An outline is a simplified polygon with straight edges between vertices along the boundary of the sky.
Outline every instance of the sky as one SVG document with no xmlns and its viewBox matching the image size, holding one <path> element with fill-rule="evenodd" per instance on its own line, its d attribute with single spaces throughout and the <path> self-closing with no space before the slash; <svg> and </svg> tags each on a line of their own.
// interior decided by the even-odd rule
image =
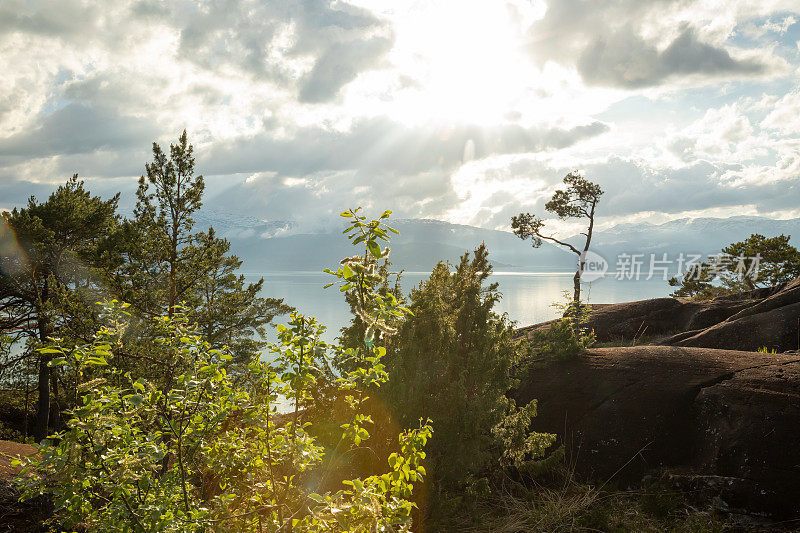
<svg viewBox="0 0 800 533">
<path fill-rule="evenodd" d="M 800 6 L 796 0 L 546 0 L 372 0 L 75 1 L 0 0 L 0 210 L 23 204 L 30 194 L 41 198 L 76 172 L 93 192 L 106 196 L 123 190 L 123 207 L 129 209 L 136 183 L 151 155 L 152 142 L 168 146 L 185 128 L 195 149 L 197 172 L 205 175 L 207 208 L 269 220 L 292 220 L 307 228 L 323 227 L 340 211 L 359 204 L 377 213 L 390 208 L 400 217 L 425 217 L 495 229 L 508 229 L 512 215 L 525 211 L 544 215 L 543 206 L 567 172 L 577 170 L 606 190 L 599 209 L 599 227 L 640 220 L 657 223 L 682 217 L 752 215 L 780 218 L 800 217 Z M 569 231 L 569 226 L 551 221 L 554 231 Z"/>
</svg>

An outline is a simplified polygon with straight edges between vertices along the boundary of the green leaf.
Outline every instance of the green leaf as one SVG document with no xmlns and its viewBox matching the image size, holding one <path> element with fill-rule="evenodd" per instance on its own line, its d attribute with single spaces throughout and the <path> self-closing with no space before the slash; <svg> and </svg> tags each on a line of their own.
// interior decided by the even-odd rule
<svg viewBox="0 0 800 533">
<path fill-rule="evenodd" d="M 374 241 L 369 241 L 367 244 L 369 250 L 372 255 L 377 259 L 379 259 L 381 255 L 381 250 L 379 245 Z"/>
<path fill-rule="evenodd" d="M 343 277 L 348 280 L 354 276 L 354 272 L 348 264 L 345 264 L 342 269 L 343 271 Z"/>
<path fill-rule="evenodd" d="M 40 348 L 36 351 L 38 351 L 43 354 L 59 354 L 63 353 L 63 350 L 59 348 L 55 348 L 48 347 L 44 348 Z"/>
</svg>

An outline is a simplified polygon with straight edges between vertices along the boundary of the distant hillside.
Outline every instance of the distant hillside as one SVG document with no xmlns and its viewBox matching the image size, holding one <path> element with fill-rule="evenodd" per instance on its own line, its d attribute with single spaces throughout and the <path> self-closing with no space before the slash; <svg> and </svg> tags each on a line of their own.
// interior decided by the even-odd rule
<svg viewBox="0 0 800 533">
<path fill-rule="evenodd" d="M 397 269 L 428 272 L 440 260 L 458 261 L 459 256 L 485 242 L 490 252 L 490 258 L 496 270 L 529 271 L 571 271 L 575 265 L 574 255 L 548 243 L 536 250 L 510 233 L 428 219 L 397 219 L 390 222 L 401 233 L 392 240 L 392 261 Z M 327 228 L 314 233 L 300 232 L 293 221 L 274 221 L 208 210 L 204 210 L 195 217 L 199 229 L 213 225 L 218 234 L 231 242 L 233 251 L 244 260 L 243 271 L 250 272 L 290 271 L 317 271 L 335 264 L 343 257 L 353 253 L 353 249 L 340 233 L 344 226 Z M 771 236 L 788 233 L 796 246 L 800 245 L 800 219 L 776 220 L 761 217 L 739 216 L 725 219 L 719 218 L 681 219 L 657 225 L 647 223 L 621 224 L 594 234 L 592 249 L 607 259 L 613 271 L 619 254 L 667 254 L 669 259 L 675 259 L 680 254 L 717 254 L 724 245 L 747 238 L 752 232 Z M 582 236 L 573 236 L 567 240 L 576 244 L 582 241 Z"/>
<path fill-rule="evenodd" d="M 395 268 L 410 271 L 430 271 L 439 260 L 457 261 L 459 256 L 485 242 L 489 250 L 492 263 L 497 270 L 569 271 L 574 268 L 575 256 L 547 243 L 537 250 L 510 233 L 426 219 L 398 219 L 390 222 L 401 234 L 393 237 L 391 259 Z M 243 270 L 247 272 L 291 271 L 316 271 L 337 264 L 340 259 L 353 253 L 353 249 L 341 233 L 343 226 L 316 233 L 298 233 L 294 224 L 288 221 L 268 221 L 226 213 L 204 211 L 195 217 L 199 230 L 212 225 L 217 233 L 231 242 L 233 252 L 244 260 Z"/>
<path fill-rule="evenodd" d="M 617 256 L 622 253 L 657 254 L 659 258 L 662 253 L 667 253 L 669 258 L 675 258 L 679 253 L 708 255 L 719 253 L 721 248 L 731 243 L 743 240 L 757 232 L 769 237 L 781 234 L 792 235 L 792 245 L 800 246 L 800 219 L 776 220 L 762 217 L 744 216 L 737 216 L 729 218 L 708 218 L 680 219 L 657 225 L 647 223 L 621 224 L 600 232 L 596 232 L 593 239 L 592 250 L 605 257 L 613 269 Z M 575 236 L 568 239 L 574 243 L 581 241 L 582 237 Z"/>
</svg>

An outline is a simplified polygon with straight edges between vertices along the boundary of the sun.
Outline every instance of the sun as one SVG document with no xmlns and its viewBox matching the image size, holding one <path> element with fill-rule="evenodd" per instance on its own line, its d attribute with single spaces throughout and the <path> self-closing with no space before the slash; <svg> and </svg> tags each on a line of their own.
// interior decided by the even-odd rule
<svg viewBox="0 0 800 533">
<path fill-rule="evenodd" d="M 530 89 L 536 85 L 538 70 L 525 52 L 525 33 L 531 22 L 544 13 L 530 1 L 516 2 L 461 1 L 456 3 L 430 0 L 417 4 L 395 20 L 396 43 L 388 58 L 405 76 L 407 85 L 393 95 L 395 114 L 400 120 L 416 122 L 429 121 L 463 122 L 485 125 L 500 123 L 531 99 Z"/>
</svg>

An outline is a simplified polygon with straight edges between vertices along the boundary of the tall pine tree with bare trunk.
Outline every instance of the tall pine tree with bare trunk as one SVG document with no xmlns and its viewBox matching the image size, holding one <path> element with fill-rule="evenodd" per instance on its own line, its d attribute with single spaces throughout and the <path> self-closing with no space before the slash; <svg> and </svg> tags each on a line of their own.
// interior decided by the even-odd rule
<svg viewBox="0 0 800 533">
<path fill-rule="evenodd" d="M 556 215 L 563 220 L 572 218 L 587 219 L 588 223 L 586 231 L 581 233 L 585 238 L 584 245 L 579 248 L 570 243 L 542 233 L 545 223 L 543 219 L 529 213 L 523 213 L 512 217 L 512 228 L 515 234 L 523 240 L 530 239 L 534 248 L 539 248 L 544 240 L 557 244 L 568 249 L 578 256 L 578 268 L 573 278 L 573 306 L 580 306 L 580 286 L 581 276 L 585 267 L 586 255 L 590 246 L 594 227 L 596 208 L 603 191 L 598 185 L 585 179 L 577 172 L 571 172 L 563 179 L 566 189 L 557 190 L 549 201 L 545 205 L 545 210 Z"/>
<path fill-rule="evenodd" d="M 74 341 L 89 338 L 96 319 L 95 301 L 103 297 L 103 289 L 93 265 L 93 257 L 118 224 L 116 212 L 119 194 L 106 201 L 89 193 L 76 174 L 42 203 L 32 196 L 25 207 L 4 213 L 0 228 L 0 332 L 6 332 L 19 341 L 31 339 L 45 345 L 53 335 Z M 58 373 L 49 364 L 51 355 L 30 350 L 18 357 L 38 357 L 38 403 L 34 436 L 38 442 L 46 437 L 50 426 L 55 419 L 51 406 L 58 387 Z"/>
<path fill-rule="evenodd" d="M 235 355 L 245 360 L 248 355 L 264 346 L 265 327 L 275 315 L 286 313 L 290 308 L 279 299 L 258 297 L 264 279 L 248 284 L 244 277 L 236 273 L 242 262 L 230 252 L 230 243 L 218 237 L 211 227 L 206 232 L 196 231 L 194 216 L 201 206 L 205 186 L 203 176 L 195 174 L 194 151 L 185 130 L 175 144 L 170 144 L 168 155 L 157 143 L 153 143 L 153 160 L 145 165 L 146 173 L 140 179 L 133 219 L 124 222 L 112 246 L 113 259 L 109 264 L 109 277 L 121 299 L 131 303 L 135 312 L 143 318 L 174 314 L 177 306 L 187 306 L 191 316 L 211 342 L 228 345 Z"/>
</svg>

